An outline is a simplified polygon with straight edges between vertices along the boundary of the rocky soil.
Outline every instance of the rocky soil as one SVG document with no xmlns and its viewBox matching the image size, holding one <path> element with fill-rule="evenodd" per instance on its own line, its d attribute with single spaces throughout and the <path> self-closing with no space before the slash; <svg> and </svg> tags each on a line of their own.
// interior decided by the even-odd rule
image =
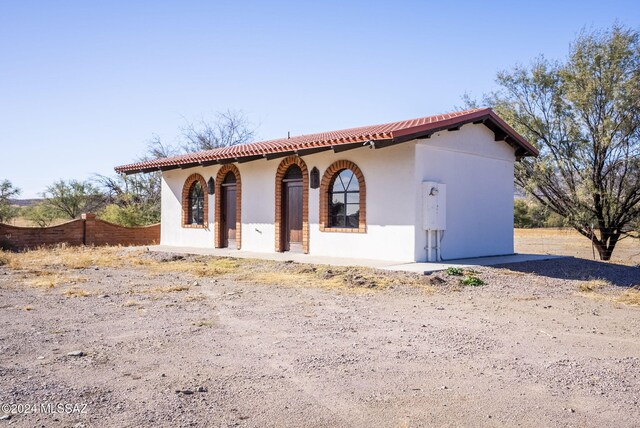
<svg viewBox="0 0 640 428">
<path fill-rule="evenodd" d="M 486 283 L 481 286 L 461 286 L 460 278 L 441 273 L 422 278 L 405 278 L 385 288 L 369 287 L 361 275 L 345 287 L 325 287 L 265 284 L 246 275 L 240 280 L 225 275 L 196 277 L 187 272 L 153 271 L 134 264 L 117 267 L 92 266 L 60 272 L 65 282 L 42 288 L 31 280 L 39 273 L 0 265 L 0 426 L 142 427 L 201 427 L 335 427 L 510 426 L 637 427 L 640 423 L 640 307 L 623 303 L 621 296 L 640 281 L 639 268 L 568 259 L 479 269 L 474 275 Z M 59 403 L 71 405 L 46 412 L 39 405 Z M 18 405 L 35 405 L 37 410 L 17 412 Z"/>
</svg>

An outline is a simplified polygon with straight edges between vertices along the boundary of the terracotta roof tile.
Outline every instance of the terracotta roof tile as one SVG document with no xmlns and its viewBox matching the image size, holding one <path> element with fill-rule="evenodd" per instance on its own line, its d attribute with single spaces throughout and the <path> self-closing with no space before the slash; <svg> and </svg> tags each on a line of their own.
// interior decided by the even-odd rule
<svg viewBox="0 0 640 428">
<path fill-rule="evenodd" d="M 302 156 L 305 150 L 324 148 L 335 150 L 341 146 L 372 141 L 392 144 L 405 141 L 441 130 L 472 122 L 482 122 L 495 132 L 499 130 L 508 138 L 508 142 L 520 149 L 520 156 L 537 155 L 537 150 L 518 134 L 490 109 L 475 109 L 419 118 L 402 121 L 292 137 L 257 142 L 174 156 L 119 166 L 114 169 L 118 172 L 125 173 L 145 172 L 160 169 L 167 169 L 204 163 L 212 164 L 222 161 L 250 160 L 254 157 L 266 157 L 276 154 L 300 152 Z"/>
</svg>

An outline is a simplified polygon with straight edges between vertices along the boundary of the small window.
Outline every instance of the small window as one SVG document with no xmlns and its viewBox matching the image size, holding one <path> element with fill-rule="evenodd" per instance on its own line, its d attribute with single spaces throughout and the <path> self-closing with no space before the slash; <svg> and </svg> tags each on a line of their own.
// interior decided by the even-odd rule
<svg viewBox="0 0 640 428">
<path fill-rule="evenodd" d="M 188 208 L 189 208 L 188 219 L 188 224 L 200 225 L 204 225 L 204 189 L 199 181 L 195 181 L 192 185 L 189 191 Z"/>
<path fill-rule="evenodd" d="M 329 227 L 344 228 L 359 228 L 360 198 L 360 193 L 359 182 L 353 171 L 349 169 L 345 169 L 340 171 L 334 176 L 330 185 L 329 198 Z"/>
</svg>

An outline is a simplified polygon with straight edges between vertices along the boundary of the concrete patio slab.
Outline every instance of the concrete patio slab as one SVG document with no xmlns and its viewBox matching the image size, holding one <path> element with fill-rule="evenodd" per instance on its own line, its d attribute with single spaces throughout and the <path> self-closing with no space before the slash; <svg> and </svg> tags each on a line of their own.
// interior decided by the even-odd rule
<svg viewBox="0 0 640 428">
<path fill-rule="evenodd" d="M 458 267 L 471 268 L 479 266 L 487 266 L 562 258 L 565 256 L 533 254 L 516 254 L 499 256 L 450 260 L 437 263 L 431 262 L 400 263 L 396 261 L 388 261 L 354 258 L 345 258 L 318 256 L 292 252 L 280 253 L 267 253 L 221 248 L 204 248 L 157 245 L 147 247 L 150 251 L 186 254 L 207 255 L 219 257 L 225 257 L 297 262 L 302 263 L 341 266 L 361 266 L 392 271 L 400 271 L 425 274 L 432 272 L 441 271 L 453 266 Z"/>
<path fill-rule="evenodd" d="M 538 254 L 513 254 L 511 255 L 493 256 L 487 257 L 463 259 L 443 261 L 438 263 L 432 262 L 418 262 L 386 266 L 382 267 L 382 269 L 394 271 L 402 271 L 418 273 L 427 273 L 445 270 L 450 267 L 454 267 L 471 268 L 479 266 L 488 266 L 518 263 L 530 261 L 548 260 L 553 259 L 564 258 L 565 256 L 546 255 Z"/>
<path fill-rule="evenodd" d="M 301 263 L 342 266 L 362 266 L 374 268 L 383 268 L 386 266 L 395 266 L 399 265 L 399 261 L 384 261 L 367 259 L 317 256 L 294 252 L 272 253 L 256 252 L 223 248 L 209 248 L 181 247 L 161 245 L 147 247 L 150 251 L 186 254 L 208 255 L 220 257 L 226 257 L 267 260 L 282 261 L 291 261 Z"/>
</svg>

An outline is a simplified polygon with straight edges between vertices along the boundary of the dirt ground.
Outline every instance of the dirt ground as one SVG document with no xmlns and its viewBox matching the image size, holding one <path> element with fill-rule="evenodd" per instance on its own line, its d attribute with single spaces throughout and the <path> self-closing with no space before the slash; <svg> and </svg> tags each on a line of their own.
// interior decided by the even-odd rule
<svg viewBox="0 0 640 428">
<path fill-rule="evenodd" d="M 569 228 L 560 229 L 548 228 L 545 229 L 535 228 L 533 229 L 515 229 L 514 233 L 515 241 L 515 252 L 520 253 L 549 254 L 564 255 L 583 258 L 593 260 L 599 258 L 597 251 L 592 248 L 590 241 L 573 229 Z M 620 264 L 640 264 L 640 239 L 628 238 L 624 238 L 616 245 L 612 257 L 613 261 Z"/>
<path fill-rule="evenodd" d="M 124 249 L 62 249 L 15 254 L 0 253 L 0 419 L 0 426 L 153 427 L 335 427 L 510 426 L 637 427 L 640 420 L 640 292 L 633 287 L 640 283 L 640 268 L 571 258 L 480 269 L 474 272 L 443 272 L 426 276 L 248 260 L 156 254 Z"/>
</svg>

